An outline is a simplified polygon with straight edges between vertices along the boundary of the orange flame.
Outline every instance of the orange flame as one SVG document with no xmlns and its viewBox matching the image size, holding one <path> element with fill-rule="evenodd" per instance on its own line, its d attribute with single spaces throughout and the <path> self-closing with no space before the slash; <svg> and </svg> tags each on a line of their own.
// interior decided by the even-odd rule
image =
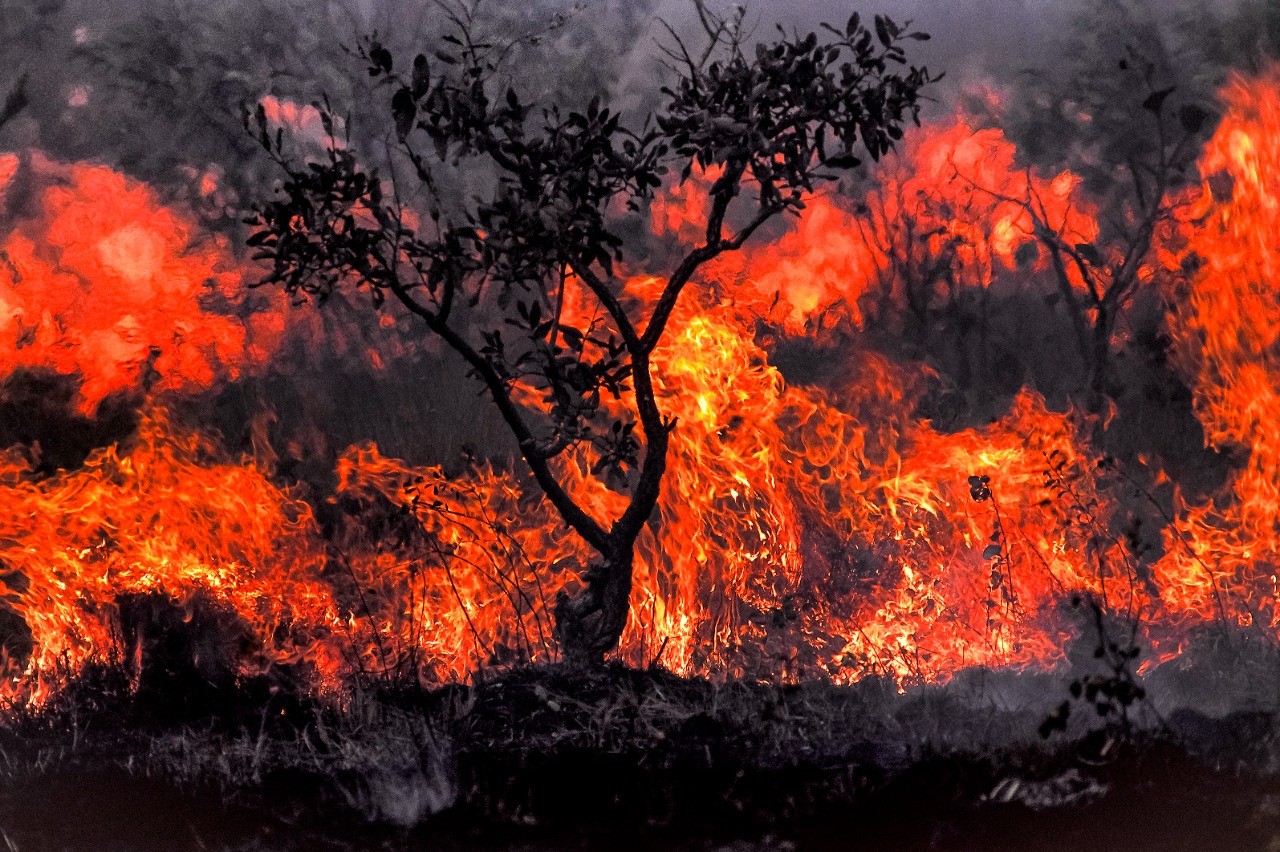
<svg viewBox="0 0 1280 852">
<path fill-rule="evenodd" d="M 1174 612 L 1261 629 L 1274 637 L 1280 621 L 1276 608 L 1276 566 L 1280 564 L 1280 538 L 1274 521 L 1280 511 L 1280 446 L 1275 425 L 1280 422 L 1280 280 L 1276 251 L 1280 240 L 1280 68 L 1256 80 L 1234 77 L 1223 93 L 1226 114 L 1198 163 L 1205 183 L 1169 241 L 1174 248 L 1163 260 L 1171 282 L 1172 322 L 1176 361 L 1193 389 L 1195 408 L 1210 446 L 1238 449 L 1247 459 L 1233 477 L 1226 492 L 1201 505 L 1183 506 L 1177 521 L 1166 530 L 1166 555 L 1155 567 L 1163 601 Z"/>
<path fill-rule="evenodd" d="M 85 661 L 122 656 L 113 605 L 121 593 L 160 591 L 184 603 L 200 592 L 233 612 L 257 642 L 241 659 L 245 672 L 303 659 L 322 679 L 336 676 L 339 663 L 316 631 L 336 627 L 336 608 L 329 588 L 319 581 L 324 557 L 310 508 L 270 482 L 265 471 L 252 462 L 229 462 L 210 441 L 175 427 L 164 409 L 153 409 L 145 414 L 131 447 L 113 447 L 95 452 L 80 469 L 41 480 L 32 479 L 21 457 L 11 452 L 0 467 L 0 528 L 6 601 L 30 628 L 35 651 L 9 683 L 13 693 L 37 700 L 63 675 L 74 673 Z"/>
<path fill-rule="evenodd" d="M 60 167 L 33 153 L 26 179 L 35 198 L 19 198 L 15 184 L 23 180 L 17 156 L 7 154 L 0 162 L 0 201 L 21 208 L 10 213 L 27 214 L 0 242 L 0 375 L 6 376 L 19 369 L 40 369 L 82 377 L 79 407 L 91 415 L 108 394 L 150 387 L 160 390 L 188 391 L 208 387 L 218 378 L 236 378 L 246 362 L 246 328 L 235 318 L 202 309 L 205 304 L 232 299 L 242 286 L 239 273 L 224 262 L 222 249 L 213 238 L 198 242 L 189 223 L 159 204 L 152 190 L 105 167 L 88 165 Z"/>
</svg>

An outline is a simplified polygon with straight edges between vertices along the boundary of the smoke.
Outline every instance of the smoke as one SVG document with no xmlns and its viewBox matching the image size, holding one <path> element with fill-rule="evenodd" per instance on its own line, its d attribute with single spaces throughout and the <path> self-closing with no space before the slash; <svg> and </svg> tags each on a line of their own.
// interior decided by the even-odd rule
<svg viewBox="0 0 1280 852">
<path fill-rule="evenodd" d="M 0 130 L 0 151 L 39 149 L 58 162 L 96 161 L 147 183 L 243 255 L 242 210 L 268 194 L 278 175 L 240 124 L 240 108 L 264 100 L 302 105 L 327 96 L 339 112 L 349 112 L 353 145 L 376 162 L 388 143 L 385 116 L 388 91 L 371 87 L 361 62 L 348 51 L 363 37 L 378 35 L 404 63 L 450 28 L 448 16 L 473 14 L 476 32 L 496 43 L 518 40 L 507 59 L 508 77 L 531 100 L 574 104 L 605 94 L 633 120 L 658 106 L 658 88 L 668 78 L 662 50 L 676 34 L 696 41 L 700 30 L 693 0 L 539 0 L 518 4 L 429 0 L 218 0 L 196 4 L 180 1 L 0 0 L 0 57 L 11 76 L 0 78 L 0 93 L 26 75 L 28 107 Z M 952 115 L 966 94 L 987 86 L 1036 93 L 1004 104 L 1003 124 L 1022 152 L 1054 167 L 1070 153 L 1044 135 L 1043 109 L 1077 87 L 1077 69 L 1110 69 L 1128 41 L 1139 41 L 1206 91 L 1215 90 L 1229 64 L 1248 64 L 1268 21 L 1262 0 L 1222 0 L 1214 4 L 1027 0 L 969 0 L 942 4 L 926 0 L 884 0 L 857 8 L 865 18 L 881 12 L 933 35 L 929 42 L 911 42 L 910 60 L 948 74 L 926 109 L 934 116 Z M 307 370 L 328 392 L 295 391 L 290 385 L 236 391 L 233 420 L 248 422 L 256 397 L 300 396 L 346 439 L 378 436 L 392 453 L 410 452 L 424 438 L 385 423 L 393 411 L 425 423 L 444 410 L 454 411 L 463 424 L 439 438 L 439 454 L 449 456 L 477 435 L 482 446 L 508 449 L 498 425 L 451 360 L 421 356 L 438 367 L 392 368 L 370 378 L 352 377 L 349 358 L 309 359 Z M 748 3 L 747 20 L 757 38 L 770 38 L 776 25 L 806 31 L 825 21 L 842 26 L 854 4 L 832 0 Z M 711 10 L 728 15 L 734 6 L 724 0 L 708 0 Z M 1172 61 L 1194 49 L 1196 62 Z M 1188 44 L 1189 20 L 1200 38 Z"/>
<path fill-rule="evenodd" d="M 0 90 L 28 74 L 29 106 L 21 118 L 0 129 L 0 150 L 38 147 L 63 160 L 97 160 L 180 195 L 191 178 L 183 170 L 217 164 L 225 184 L 238 193 L 228 206 L 246 201 L 240 195 L 270 186 L 270 176 L 240 125 L 239 107 L 269 94 L 306 103 L 327 94 L 340 111 L 352 110 L 354 132 L 376 149 L 387 92 L 370 89 L 359 62 L 345 50 L 374 32 L 406 61 L 413 51 L 430 46 L 448 26 L 446 9 L 461 15 L 472 5 L 479 33 L 496 41 L 535 35 L 507 58 L 512 80 L 531 99 L 569 103 L 610 92 L 616 104 L 635 114 L 652 108 L 663 76 L 660 45 L 671 43 L 670 29 L 695 39 L 699 28 L 692 0 L 546 0 L 517 4 L 428 0 L 333 0 L 321 3 L 292 0 L 221 0 L 209 3 L 63 0 L 0 0 L 0 56 L 10 77 L 0 76 Z M 1117 15 L 1146 30 L 1110 34 L 1116 51 L 1127 41 L 1150 42 L 1153 53 L 1188 54 L 1222 65 L 1254 62 L 1259 43 L 1275 39 L 1275 16 L 1262 0 L 1219 0 L 1215 3 L 1073 0 L 971 0 L 942 4 L 927 0 L 884 0 L 871 4 L 818 0 L 747 4 L 747 19 L 759 38 L 769 38 L 776 25 L 810 31 L 824 20 L 840 26 L 855 8 L 866 18 L 881 12 L 933 35 L 932 41 L 911 44 L 910 60 L 947 73 L 949 81 L 934 90 L 938 112 L 948 112 L 953 97 L 975 81 L 1017 82 L 1022 74 L 1054 75 L 1079 62 L 1107 64 L 1116 58 L 1080 34 L 1092 25 L 1111 27 Z M 708 8 L 730 14 L 732 4 L 711 0 Z"/>
<path fill-rule="evenodd" d="M 0 76 L 0 95 L 26 76 L 27 108 L 0 129 L 0 151 L 39 149 L 58 162 L 98 162 L 148 184 L 243 256 L 242 210 L 269 194 L 277 173 L 241 125 L 240 109 L 264 101 L 302 105 L 326 96 L 349 120 L 353 146 L 375 162 L 389 143 L 385 118 L 389 91 L 372 87 L 361 63 L 349 50 L 364 37 L 378 35 L 404 63 L 450 28 L 449 13 L 463 18 L 473 9 L 476 32 L 495 43 L 517 41 L 507 60 L 508 78 L 529 100 L 574 104 L 603 93 L 633 121 L 659 105 L 659 87 L 668 77 L 661 48 L 676 35 L 696 41 L 700 30 L 693 0 L 541 0 L 517 4 L 444 0 L 216 0 L 195 4 L 179 0 L 42 0 L 0 0 L 0 57 L 10 76 Z M 864 18 L 881 12 L 933 35 L 929 42 L 911 42 L 909 60 L 948 75 L 931 93 L 930 116 L 948 116 L 974 91 L 992 88 L 1024 93 L 1005 100 L 1000 121 L 1024 154 L 1055 168 L 1073 153 L 1045 129 L 1045 104 L 1054 107 L 1080 86 L 1081 73 L 1112 74 L 1117 57 L 1131 41 L 1164 61 L 1200 92 L 1215 91 L 1227 67 L 1254 62 L 1272 23 L 1263 0 L 1221 0 L 1212 4 L 1029 0 L 882 0 L 857 6 Z M 393 453 L 415 443 L 413 435 L 388 436 L 381 412 L 403 410 L 406 389 L 420 386 L 420 368 L 401 379 L 394 369 L 357 383 L 340 357 L 309 364 L 310 373 L 328 374 L 346 397 L 361 397 L 360 412 L 380 412 L 350 422 L 344 436 L 391 438 Z M 775 25 L 805 31 L 825 20 L 841 27 L 855 4 L 831 0 L 748 3 L 746 18 L 756 38 L 771 38 Z M 487 446 L 507 446 L 458 369 L 448 366 L 425 371 L 439 382 L 428 395 L 437 401 L 409 412 L 419 421 L 456 402 L 468 420 L 487 424 L 478 430 L 460 426 L 458 435 L 479 433 Z M 351 420 L 350 405 L 319 405 L 330 419 Z M 711 10 L 728 15 L 734 7 L 724 0 L 707 0 Z M 248 420 L 247 402 L 235 417 Z"/>
</svg>

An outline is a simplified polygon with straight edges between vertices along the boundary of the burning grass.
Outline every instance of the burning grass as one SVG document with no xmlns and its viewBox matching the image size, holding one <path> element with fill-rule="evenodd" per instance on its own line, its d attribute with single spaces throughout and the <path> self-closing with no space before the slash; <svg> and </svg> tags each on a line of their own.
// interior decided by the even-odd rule
<svg viewBox="0 0 1280 852">
<path fill-rule="evenodd" d="M 1027 300 L 1079 306 L 1122 269 L 1100 236 L 1097 207 L 1073 175 L 1018 168 L 1015 147 L 997 131 L 955 121 L 917 129 L 878 169 L 859 209 L 835 197 L 815 197 L 801 230 L 716 263 L 678 305 L 653 355 L 657 401 L 677 423 L 658 506 L 638 539 L 629 621 L 616 658 L 639 668 L 656 662 L 683 675 L 793 682 L 814 678 L 846 683 L 887 676 L 903 687 L 940 682 L 973 665 L 1048 671 L 1080 628 L 1067 601 L 1085 599 L 1132 626 L 1144 668 L 1172 658 L 1197 630 L 1228 625 L 1276 636 L 1270 520 L 1277 477 L 1264 424 L 1276 421 L 1271 318 L 1257 282 L 1269 282 L 1276 166 L 1255 140 L 1277 135 L 1274 79 L 1238 80 L 1223 96 L 1228 115 L 1201 158 L 1205 180 L 1168 196 L 1133 286 L 1167 301 L 1160 319 L 1171 342 L 1162 382 L 1182 385 L 1191 406 L 1162 412 L 1160 426 L 1194 427 L 1222 446 L 1251 447 L 1215 495 L 1186 495 L 1141 439 L 1112 453 L 1127 411 L 1030 380 L 1031 361 L 1005 388 L 990 385 Z M 303 667 L 317 692 L 403 675 L 427 685 L 466 680 L 473 671 L 557 660 L 553 608 L 558 592 L 574 593 L 592 554 L 503 458 L 451 468 L 392 459 L 371 444 L 331 449 L 321 435 L 273 432 L 274 414 L 258 412 L 239 453 L 183 415 L 193 386 L 208 388 L 316 344 L 317 329 L 294 313 L 237 301 L 226 257 L 147 190 L 102 167 L 55 166 L 34 155 L 6 162 L 6 184 L 29 208 L 5 248 L 5 370 L 80 378 L 75 417 L 139 402 L 135 429 L 114 428 L 76 464 L 49 466 L 35 437 L 0 459 L 5 611 L 22 623 L 8 647 L 8 696 L 37 703 L 84 662 L 110 653 L 137 654 L 146 637 L 122 636 L 121 596 L 161 593 L 189 612 L 197 599 L 225 611 L 239 635 L 200 657 L 230 677 Z M 624 495 L 603 478 L 594 449 L 582 444 L 549 461 L 571 497 L 604 519 L 620 512 Z M 654 207 L 655 238 L 682 239 L 687 215 L 707 205 L 705 179 L 695 176 Z M 382 315 L 377 332 L 357 327 L 341 344 L 353 355 L 373 348 L 378 365 L 404 358 L 397 314 Z M 595 329 L 580 283 L 570 277 L 560 295 L 561 317 L 570 328 Z M 657 279 L 628 269 L 620 298 L 639 305 L 654 300 Z M 781 354 L 833 362 L 820 376 L 788 378 Z M 1070 242 L 1077 256 L 1063 273 L 1049 253 Z M 933 337 L 953 340 L 950 356 L 929 349 Z M 626 387 L 601 410 L 631 404 Z M 947 399 L 960 409 L 944 424 Z"/>
</svg>

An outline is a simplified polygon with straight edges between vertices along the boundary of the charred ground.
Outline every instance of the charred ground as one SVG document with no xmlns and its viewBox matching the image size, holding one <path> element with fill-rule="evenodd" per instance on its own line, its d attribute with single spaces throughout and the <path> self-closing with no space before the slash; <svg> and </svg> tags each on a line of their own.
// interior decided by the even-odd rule
<svg viewBox="0 0 1280 852">
<path fill-rule="evenodd" d="M 369 691 L 337 703 L 304 698 L 265 682 L 214 691 L 202 680 L 202 707 L 175 711 L 173 678 L 161 689 L 139 688 L 124 668 L 91 669 L 45 710 L 10 716 L 0 738 L 5 761 L 0 821 L 11 849 L 47 849 L 630 849 L 728 850 L 945 849 L 1271 849 L 1274 844 L 1280 781 L 1274 774 L 1280 741 L 1274 713 L 1237 713 L 1217 718 L 1186 708 L 1123 733 L 1099 727 L 1046 743 L 1036 733 L 1044 708 L 1010 702 L 1063 685 L 1043 676 L 971 671 L 952 685 L 903 696 L 890 684 L 772 686 L 684 679 L 665 672 L 614 668 L 592 672 L 557 667 L 517 670 L 473 686 Z"/>
</svg>

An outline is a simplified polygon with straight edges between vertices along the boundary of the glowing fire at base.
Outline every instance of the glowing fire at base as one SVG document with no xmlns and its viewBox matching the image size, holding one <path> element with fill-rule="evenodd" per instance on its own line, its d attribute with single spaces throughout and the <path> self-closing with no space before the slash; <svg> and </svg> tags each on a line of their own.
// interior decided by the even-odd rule
<svg viewBox="0 0 1280 852">
<path fill-rule="evenodd" d="M 1168 284 L 1175 355 L 1210 443 L 1248 448 L 1224 495 L 1193 506 L 1179 497 L 1158 558 L 1143 557 L 1118 531 L 1124 508 L 1108 464 L 1089 444 L 1101 424 L 1083 413 L 1051 411 L 1034 391 L 1023 389 L 996 423 L 952 432 L 917 416 L 930 371 L 862 350 L 820 387 L 788 383 L 772 359 L 772 343 L 837 332 L 856 340 L 871 318 L 911 309 L 921 269 L 932 269 L 928 299 L 1035 277 L 1045 262 L 1032 252 L 1033 224 L 1011 199 L 1035 194 L 1052 226 L 1084 244 L 1097 238 L 1096 211 L 1069 172 L 1048 179 L 1016 167 L 1013 146 L 998 132 L 956 124 L 920 129 L 877 173 L 878 184 L 856 214 L 820 197 L 794 233 L 716 264 L 697 293 L 687 293 L 654 360 L 661 405 L 678 422 L 661 504 L 639 546 L 631 616 L 619 656 L 638 665 L 656 660 L 679 673 L 764 678 L 889 676 L 901 683 L 944 679 L 966 666 L 1052 667 L 1076 631 L 1064 601 L 1086 593 L 1116 615 L 1143 619 L 1156 661 L 1172 654 L 1191 629 L 1224 621 L 1279 637 L 1280 493 L 1280 275 L 1280 71 L 1256 80 L 1235 79 L 1224 95 L 1227 114 L 1199 163 L 1206 182 L 1177 209 L 1188 211 L 1162 238 L 1152 276 Z M 342 455 L 323 533 L 314 506 L 274 482 L 268 460 L 235 459 L 149 401 L 134 438 L 92 453 L 80 468 L 41 476 L 17 447 L 0 464 L 0 563 L 5 605 L 30 631 L 29 649 L 4 636 L 7 698 L 36 701 L 91 659 L 123 655 L 116 602 L 122 594 L 158 591 L 186 605 L 199 598 L 227 610 L 252 639 L 239 655 L 244 674 L 290 663 L 324 689 L 364 675 L 406 674 L 429 682 L 466 677 L 474 668 L 554 658 L 551 600 L 591 556 L 519 477 L 484 464 L 452 479 L 439 468 L 412 468 L 365 444 Z M 265 361 L 293 322 L 278 314 L 232 317 L 239 280 L 216 241 L 196 242 L 192 228 L 144 188 L 105 168 L 0 156 L 0 192 L 12 218 L 0 261 L 0 373 L 33 370 L 80 377 L 79 410 L 90 415 L 112 393 L 154 397 L 208 387 Z M 575 495 L 608 516 L 622 499 L 590 473 L 592 458 L 570 454 L 558 462 Z M 701 201 L 695 180 L 654 206 L 654 231 L 675 236 Z M 628 295 L 644 300 L 655 282 L 637 275 Z"/>
<path fill-rule="evenodd" d="M 6 600 L 31 630 L 35 648 L 25 669 L 10 673 L 9 692 L 38 698 L 89 660 L 120 655 L 116 599 L 129 593 L 160 592 L 189 604 L 198 595 L 237 614 L 250 629 L 251 644 L 241 656 L 246 671 L 282 663 L 303 663 L 323 679 L 339 675 L 339 661 L 325 643 L 314 641 L 316 631 L 337 627 L 337 611 L 331 591 L 322 580 L 323 556 L 310 507 L 274 485 L 257 464 L 229 462 L 207 439 L 177 429 L 162 409 L 145 412 L 136 437 L 127 446 L 95 451 L 80 469 L 41 479 L 33 478 L 24 459 L 10 452 L 0 470 L 0 539 L 4 544 Z"/>
</svg>

